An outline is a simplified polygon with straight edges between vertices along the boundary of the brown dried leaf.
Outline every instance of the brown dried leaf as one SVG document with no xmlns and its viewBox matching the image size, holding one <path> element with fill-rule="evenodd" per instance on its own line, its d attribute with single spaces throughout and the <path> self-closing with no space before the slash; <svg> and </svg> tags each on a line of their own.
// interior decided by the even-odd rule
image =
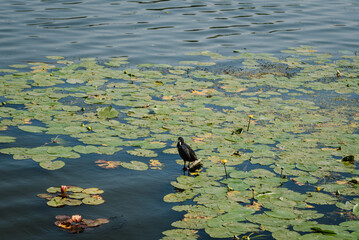
<svg viewBox="0 0 359 240">
<path fill-rule="evenodd" d="M 256 203 L 258 202 L 253 201 L 253 204 L 249 205 L 246 205 L 247 208 L 251 208 L 255 210 L 256 211 L 257 211 L 261 210 L 262 204 Z"/>
<path fill-rule="evenodd" d="M 53 195 L 45 193 L 43 194 L 38 194 L 37 196 L 41 198 L 43 198 L 47 200 L 51 200 L 53 197 Z"/>
<path fill-rule="evenodd" d="M 153 169 L 157 169 L 162 170 L 163 168 L 163 164 L 157 160 L 151 159 L 149 163 L 150 168 Z"/>
<path fill-rule="evenodd" d="M 102 160 L 98 160 L 94 162 L 100 167 L 107 169 L 111 169 L 116 168 L 120 165 L 120 161 L 108 161 Z"/>
</svg>

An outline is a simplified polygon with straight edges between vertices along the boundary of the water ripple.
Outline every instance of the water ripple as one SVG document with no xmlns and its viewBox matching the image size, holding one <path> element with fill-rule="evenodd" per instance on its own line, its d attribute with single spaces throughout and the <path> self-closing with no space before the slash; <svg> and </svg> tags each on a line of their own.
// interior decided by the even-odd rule
<svg viewBox="0 0 359 240">
<path fill-rule="evenodd" d="M 159 60 L 163 57 L 166 61 L 180 53 L 213 49 L 224 53 L 233 51 L 233 48 L 245 48 L 249 51 L 256 51 L 273 53 L 278 52 L 284 48 L 296 46 L 300 44 L 312 45 L 320 42 L 319 47 L 326 51 L 337 50 L 345 50 L 354 51 L 358 49 L 357 40 L 359 36 L 358 25 L 353 16 L 358 15 L 359 5 L 356 0 L 343 0 L 339 6 L 334 2 L 305 0 L 300 2 L 290 3 L 279 1 L 269 2 L 262 0 L 252 2 L 182 0 L 124 1 L 117 2 L 107 0 L 99 1 L 59 1 L 49 0 L 31 1 L 18 0 L 14 2 L 1 0 L 0 29 L 1 36 L 0 54 L 7 57 L 0 58 L 0 65 L 4 67 L 10 63 L 22 61 L 23 59 L 40 60 L 47 55 L 56 55 L 86 57 L 109 57 L 117 53 L 131 56 L 137 61 L 152 61 L 154 56 Z"/>
</svg>

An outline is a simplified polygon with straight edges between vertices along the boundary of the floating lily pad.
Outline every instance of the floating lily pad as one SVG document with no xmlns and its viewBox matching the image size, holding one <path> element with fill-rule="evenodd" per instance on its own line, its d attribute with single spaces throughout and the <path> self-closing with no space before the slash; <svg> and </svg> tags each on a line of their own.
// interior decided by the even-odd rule
<svg viewBox="0 0 359 240">
<path fill-rule="evenodd" d="M 55 160 L 57 161 L 48 161 L 44 160 L 46 161 L 41 161 L 40 164 L 41 167 L 47 170 L 56 170 L 61 168 L 66 165 L 65 164 L 63 161 Z"/>
<path fill-rule="evenodd" d="M 306 202 L 316 204 L 320 204 L 324 205 L 331 204 L 335 204 L 337 201 L 338 200 L 334 197 L 328 194 L 317 192 L 309 192 L 307 197 Z"/>
<path fill-rule="evenodd" d="M 126 162 L 120 162 L 120 165 L 125 168 L 132 169 L 130 170 L 135 170 L 144 171 L 148 169 L 148 165 L 142 162 L 136 161 L 131 161 L 130 163 Z"/>
<path fill-rule="evenodd" d="M 99 149 L 95 146 L 89 146 L 91 145 L 87 146 L 78 145 L 74 147 L 73 146 L 73 150 L 80 153 L 87 154 L 92 153 L 96 153 L 98 150 Z"/>
<path fill-rule="evenodd" d="M 89 194 L 102 194 L 104 191 L 98 188 L 86 188 L 88 189 L 84 189 L 82 192 L 82 193 Z"/>
<path fill-rule="evenodd" d="M 318 166 L 309 164 L 296 164 L 296 167 L 301 170 L 310 172 L 315 171 L 319 168 Z"/>
<path fill-rule="evenodd" d="M 65 198 L 61 201 L 66 205 L 71 206 L 77 206 L 82 204 L 82 203 L 81 201 L 76 199 Z"/>
<path fill-rule="evenodd" d="M 200 236 L 197 234 L 198 230 L 182 229 L 173 229 L 171 230 L 167 230 L 162 233 L 167 237 L 162 238 L 165 240 L 174 239 L 178 239 L 191 240 L 196 239 Z"/>
<path fill-rule="evenodd" d="M 61 188 L 59 187 L 49 187 L 46 191 L 50 193 L 56 193 L 61 191 Z"/>
<path fill-rule="evenodd" d="M 68 190 L 68 192 L 79 193 L 83 191 L 83 188 L 75 186 L 68 186 L 67 192 Z"/>
<path fill-rule="evenodd" d="M 0 136 L 0 143 L 8 143 L 15 142 L 16 140 L 16 138 L 15 137 L 5 136 Z"/>
<path fill-rule="evenodd" d="M 37 126 L 30 126 L 24 125 L 22 126 L 18 126 L 18 128 L 22 130 L 27 132 L 38 133 L 42 132 L 46 130 L 46 128 Z"/>
<path fill-rule="evenodd" d="M 136 149 L 134 150 L 127 150 L 129 151 L 126 151 L 132 155 L 144 157 L 157 157 L 157 153 L 153 152 L 155 151 L 144 149 Z"/>
<path fill-rule="evenodd" d="M 89 194 L 79 192 L 75 192 L 75 193 L 69 195 L 70 198 L 77 199 L 81 199 L 86 198 L 90 196 Z M 69 189 L 68 191 L 70 191 Z"/>
<path fill-rule="evenodd" d="M 205 229 L 206 233 L 210 235 L 210 237 L 215 238 L 231 238 L 235 235 L 240 235 L 257 231 L 259 230 L 259 226 L 254 224 L 248 223 L 243 223 L 233 222 L 231 223 L 226 223 L 222 226 L 216 227 L 206 227 Z"/>
<path fill-rule="evenodd" d="M 275 209 L 271 211 L 265 211 L 265 214 L 272 217 L 284 219 L 293 219 L 298 217 L 295 213 L 291 212 L 294 210 L 290 209 Z"/>
<path fill-rule="evenodd" d="M 187 191 L 183 192 L 173 193 L 168 194 L 163 198 L 165 202 L 181 202 L 185 201 L 189 199 L 192 199 L 196 194 L 192 192 L 186 192 Z"/>
<path fill-rule="evenodd" d="M 89 227 L 96 227 L 106 223 L 109 223 L 109 220 L 104 218 L 101 218 L 93 220 L 89 219 L 83 219 L 82 222 L 86 224 Z"/>
<path fill-rule="evenodd" d="M 48 206 L 53 207 L 61 207 L 65 205 L 65 204 L 62 197 L 55 197 L 53 198 L 49 201 L 47 203 Z"/>
<path fill-rule="evenodd" d="M 117 110 L 112 108 L 112 106 L 107 106 L 109 107 L 101 108 L 97 109 L 98 115 L 101 118 L 107 118 L 105 119 L 113 118 L 117 117 L 119 113 Z"/>
<path fill-rule="evenodd" d="M 91 197 L 89 197 L 82 199 L 82 202 L 89 205 L 99 205 L 105 202 L 102 198 L 103 197 L 93 196 Z"/>
</svg>

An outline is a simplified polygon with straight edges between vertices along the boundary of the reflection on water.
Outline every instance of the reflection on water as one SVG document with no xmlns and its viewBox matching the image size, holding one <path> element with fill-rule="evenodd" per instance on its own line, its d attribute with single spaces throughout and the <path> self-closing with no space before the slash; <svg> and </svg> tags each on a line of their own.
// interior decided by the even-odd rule
<svg viewBox="0 0 359 240">
<path fill-rule="evenodd" d="M 323 1 L 303 1 L 294 4 L 281 1 L 269 2 L 265 1 L 245 2 L 230 1 L 226 2 L 210 1 L 122 1 L 118 2 L 108 1 L 46 1 L 28 2 L 24 1 L 10 2 L 4 1 L 0 3 L 2 13 L 0 18 L 3 23 L 0 27 L 1 39 L 0 52 L 2 57 L 0 66 L 4 67 L 10 63 L 20 62 L 24 60 L 40 60 L 47 55 L 59 55 L 69 57 L 92 57 L 129 56 L 139 63 L 150 62 L 155 60 L 170 62 L 175 61 L 179 53 L 201 50 L 219 51 L 225 53 L 245 49 L 252 52 L 266 52 L 275 53 L 284 48 L 303 44 L 316 46 L 327 52 L 342 50 L 356 51 L 358 35 L 356 19 L 359 3 L 353 0 L 347 0 L 340 3 Z"/>
</svg>

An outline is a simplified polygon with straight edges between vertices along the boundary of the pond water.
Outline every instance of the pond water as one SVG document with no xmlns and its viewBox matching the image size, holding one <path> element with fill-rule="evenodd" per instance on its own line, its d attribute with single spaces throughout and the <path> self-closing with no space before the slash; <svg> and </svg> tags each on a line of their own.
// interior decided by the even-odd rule
<svg viewBox="0 0 359 240">
<path fill-rule="evenodd" d="M 310 45 L 321 51 L 336 55 L 342 51 L 356 54 L 359 39 L 358 22 L 359 2 L 354 0 L 336 1 L 231 1 L 168 1 L 59 1 L 45 0 L 41 1 L 0 1 L 0 69 L 13 64 L 24 64 L 38 61 L 53 63 L 45 56 L 63 56 L 67 60 L 77 61 L 82 58 L 96 58 L 100 63 L 112 57 L 128 57 L 131 66 L 145 63 L 174 64 L 186 60 L 201 60 L 203 56 L 189 56 L 184 53 L 207 51 L 230 56 L 240 53 L 269 53 L 279 56 L 282 50 L 301 45 Z M 162 201 L 164 196 L 175 191 L 170 183 L 182 175 L 181 166 L 176 163 L 178 155 L 163 153 L 163 149 L 153 149 L 159 155 L 154 158 L 164 164 L 163 170 L 153 169 L 138 171 L 125 168 L 103 169 L 93 163 L 101 158 L 107 161 L 144 161 L 142 157 L 127 153 L 135 147 L 123 145 L 123 150 L 112 155 L 82 154 L 80 158 L 68 160 L 63 168 L 51 171 L 40 167 L 38 163 L 32 160 L 14 161 L 12 155 L 1 154 L 0 185 L 2 192 L 0 199 L 0 227 L 1 239 L 79 239 L 159 239 L 163 237 L 162 232 L 173 228 L 171 223 L 183 219 L 183 213 L 172 210 L 176 204 Z M 46 200 L 36 197 L 40 193 L 45 193 L 47 188 L 62 185 L 74 185 L 86 188 L 96 187 L 104 190 L 103 196 L 105 203 L 97 206 L 83 205 L 76 207 L 53 208 L 46 206 Z M 0 148 L 17 147 L 35 148 L 41 146 L 57 146 L 50 141 L 58 135 L 23 131 L 10 124 L 6 131 L 0 130 L 1 135 L 16 137 L 16 143 L 1 143 Z M 90 229 L 79 235 L 59 230 L 54 224 L 55 215 L 70 215 L 79 214 L 87 218 L 109 218 L 111 222 L 98 228 Z M 82 144 L 78 139 L 65 135 L 60 137 L 63 145 L 71 147 Z M 234 60 L 214 68 L 219 72 L 237 67 Z M 357 101 L 357 93 L 349 93 L 346 97 L 351 99 L 348 104 L 352 109 Z M 326 102 L 309 94 L 304 97 L 327 107 Z M 177 138 L 166 139 L 166 148 L 173 148 Z M 18 110 L 24 109 L 24 105 L 12 103 L 8 106 Z M 323 93 L 331 100 L 338 96 L 328 90 Z M 203 230 L 200 239 L 212 239 Z M 36 126 L 44 126 L 40 121 L 32 120 Z M 8 101 L 4 96 L 0 96 L 0 101 Z M 271 235 L 266 234 L 265 238 L 270 239 Z M 63 87 L 72 85 L 66 82 Z M 0 115 L 0 120 L 7 118 Z M 143 103 L 143 99 L 136 96 Z"/>
<path fill-rule="evenodd" d="M 359 5 L 356 0 L 334 1 L 285 1 L 200 1 L 194 0 L 170 1 L 59 1 L 43 0 L 45 1 L 2 1 L 0 5 L 1 13 L 0 40 L 1 66 L 29 61 L 39 61 L 49 54 L 75 58 L 82 57 L 98 57 L 129 56 L 132 63 L 172 63 L 181 60 L 183 53 L 204 50 L 226 54 L 235 50 L 262 53 L 277 53 L 285 48 L 298 46 L 302 44 L 315 46 L 324 51 L 334 53 L 339 50 L 357 51 L 358 27 L 357 16 Z"/>
</svg>

